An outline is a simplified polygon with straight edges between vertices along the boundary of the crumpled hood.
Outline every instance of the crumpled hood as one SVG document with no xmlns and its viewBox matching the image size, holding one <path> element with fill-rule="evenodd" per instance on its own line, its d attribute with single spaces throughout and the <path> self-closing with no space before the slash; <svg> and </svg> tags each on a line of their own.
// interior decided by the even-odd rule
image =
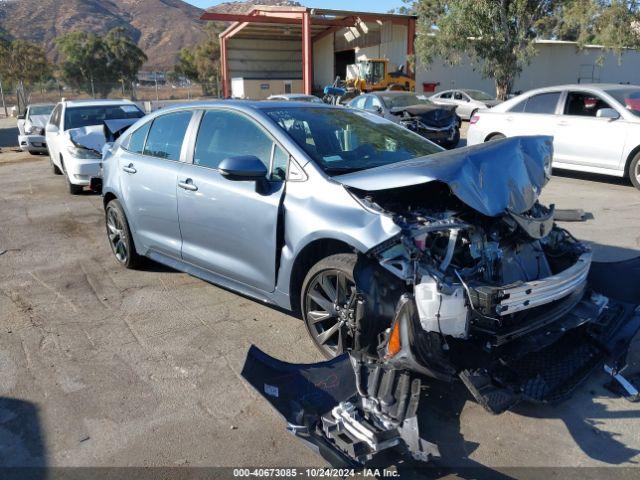
<svg viewBox="0 0 640 480">
<path fill-rule="evenodd" d="M 101 152 L 103 146 L 106 142 L 104 125 L 92 125 L 68 130 L 67 133 L 74 144 L 99 152 Z"/>
<path fill-rule="evenodd" d="M 543 187 L 548 181 L 548 171 L 553 154 L 552 137 L 546 136 L 528 136 L 526 137 L 514 137 L 450 151 L 446 151 L 398 163 L 334 177 L 335 180 L 348 187 L 364 191 L 379 191 L 439 181 L 448 185 L 453 193 L 463 202 L 484 215 L 497 216 L 508 210 L 517 213 L 522 213 L 530 209 L 535 203 Z"/>
</svg>

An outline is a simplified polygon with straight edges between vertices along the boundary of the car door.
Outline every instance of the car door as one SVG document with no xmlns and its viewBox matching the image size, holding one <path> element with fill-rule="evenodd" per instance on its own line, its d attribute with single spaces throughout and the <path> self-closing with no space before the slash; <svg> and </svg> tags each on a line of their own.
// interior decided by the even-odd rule
<svg viewBox="0 0 640 480">
<path fill-rule="evenodd" d="M 614 120 L 609 118 L 600 118 L 596 116 L 598 109 L 615 108 L 597 94 L 585 91 L 576 91 L 568 90 L 564 105 L 563 112 L 556 122 L 557 126 L 554 141 L 555 161 L 565 164 L 588 166 L 599 168 L 618 169 L 622 158 L 627 135 L 628 125 L 622 117 Z"/>
<path fill-rule="evenodd" d="M 182 110 L 161 115 L 141 126 L 126 139 L 122 146 L 122 151 L 118 158 L 118 166 L 121 170 L 120 175 L 120 189 L 129 222 L 136 235 L 136 239 L 144 250 L 149 250 L 180 260 L 182 242 L 178 220 L 177 185 L 180 172 L 184 164 L 186 143 L 184 139 L 193 114 L 193 110 Z"/>
<path fill-rule="evenodd" d="M 265 292 L 272 292 L 275 287 L 278 222 L 281 199 L 283 194 L 289 156 L 264 128 L 246 114 L 226 109 L 209 109 L 200 113 L 201 118 L 193 149 L 192 160 L 181 172 L 178 193 L 178 211 L 182 236 L 182 256 L 183 260 L 232 280 Z M 244 155 L 257 156 L 269 169 L 269 177 L 263 181 L 237 181 L 226 178 L 217 170 L 222 159 Z"/>
<path fill-rule="evenodd" d="M 474 104 L 469 96 L 465 93 L 461 91 L 455 91 L 454 94 L 454 99 L 457 106 L 456 112 L 460 117 L 465 119 L 469 119 L 473 110 L 477 108 Z"/>
<path fill-rule="evenodd" d="M 60 167 L 60 150 L 58 140 L 61 134 L 61 130 L 62 104 L 58 104 L 54 109 L 45 128 L 45 135 L 50 157 L 57 166 Z"/>
</svg>

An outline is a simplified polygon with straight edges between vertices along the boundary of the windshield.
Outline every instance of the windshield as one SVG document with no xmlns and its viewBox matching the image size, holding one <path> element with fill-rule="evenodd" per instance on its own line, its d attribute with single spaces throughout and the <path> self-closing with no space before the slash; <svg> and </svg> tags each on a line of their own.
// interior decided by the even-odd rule
<svg viewBox="0 0 640 480">
<path fill-rule="evenodd" d="M 337 175 L 394 163 L 442 151 L 441 148 L 404 128 L 380 117 L 363 111 L 332 108 L 299 107 L 271 109 L 264 111 L 274 121 L 329 175 Z"/>
<path fill-rule="evenodd" d="M 604 91 L 613 97 L 629 111 L 635 115 L 640 117 L 640 89 L 634 88 L 621 88 L 619 89 L 606 90 Z"/>
<path fill-rule="evenodd" d="M 106 120 L 140 118 L 145 115 L 136 105 L 100 105 L 102 106 L 72 107 L 66 109 L 64 125 L 65 130 L 101 124 Z"/>
<path fill-rule="evenodd" d="M 465 90 L 464 92 L 470 97 L 475 100 L 481 100 L 479 101 L 488 100 L 493 100 L 493 97 L 486 93 L 482 91 L 476 90 Z"/>
<path fill-rule="evenodd" d="M 388 108 L 399 108 L 411 106 L 421 104 L 430 104 L 431 102 L 425 98 L 422 98 L 414 94 L 406 93 L 408 94 L 390 95 L 383 95 L 382 99 L 387 107 Z"/>
<path fill-rule="evenodd" d="M 29 115 L 31 116 L 44 115 L 50 115 L 54 107 L 54 105 L 47 105 L 45 106 L 31 106 L 29 110 Z"/>
</svg>

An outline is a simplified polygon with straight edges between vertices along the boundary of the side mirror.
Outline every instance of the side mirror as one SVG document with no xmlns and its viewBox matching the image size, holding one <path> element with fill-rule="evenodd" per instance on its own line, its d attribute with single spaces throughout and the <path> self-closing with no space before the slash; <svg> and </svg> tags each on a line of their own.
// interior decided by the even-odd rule
<svg viewBox="0 0 640 480">
<path fill-rule="evenodd" d="M 56 126 L 52 124 L 47 124 L 46 129 L 45 129 L 47 133 L 51 133 L 54 134 L 59 132 L 59 128 Z"/>
<path fill-rule="evenodd" d="M 378 114 L 382 115 L 383 113 L 383 108 L 381 106 L 377 106 L 375 109 L 375 112 Z"/>
<path fill-rule="evenodd" d="M 237 181 L 255 181 L 265 179 L 268 173 L 268 170 L 262 161 L 253 155 L 245 155 L 226 158 L 221 161 L 218 167 L 219 172 L 227 179 Z"/>
<path fill-rule="evenodd" d="M 22 115 L 18 115 L 17 118 L 19 120 L 24 120 L 26 119 L 26 115 L 24 114 L 20 114 Z"/>
<path fill-rule="evenodd" d="M 606 118 L 610 120 L 614 120 L 620 118 L 620 115 L 615 109 L 611 108 L 603 108 L 597 110 L 596 115 L 597 118 Z"/>
</svg>

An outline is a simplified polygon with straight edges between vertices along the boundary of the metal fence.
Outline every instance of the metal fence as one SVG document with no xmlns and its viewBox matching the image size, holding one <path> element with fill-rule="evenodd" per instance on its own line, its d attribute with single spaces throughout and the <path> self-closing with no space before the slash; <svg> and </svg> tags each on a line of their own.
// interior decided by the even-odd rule
<svg viewBox="0 0 640 480">
<path fill-rule="evenodd" d="M 44 103 L 55 103 L 64 99 L 70 100 L 98 98 L 120 99 L 126 98 L 144 104 L 154 105 L 154 110 L 159 105 L 176 101 L 183 101 L 218 98 L 217 94 L 219 90 L 216 85 L 203 87 L 197 84 L 185 83 L 178 85 L 167 83 L 138 83 L 134 85 L 110 84 L 95 84 L 82 89 L 75 89 L 56 83 L 50 82 L 46 84 L 33 86 L 27 93 L 27 104 Z M 26 108 L 21 102 L 14 86 L 4 84 L 3 94 L 4 98 L 0 98 L 0 116 L 10 115 L 16 115 Z"/>
</svg>

